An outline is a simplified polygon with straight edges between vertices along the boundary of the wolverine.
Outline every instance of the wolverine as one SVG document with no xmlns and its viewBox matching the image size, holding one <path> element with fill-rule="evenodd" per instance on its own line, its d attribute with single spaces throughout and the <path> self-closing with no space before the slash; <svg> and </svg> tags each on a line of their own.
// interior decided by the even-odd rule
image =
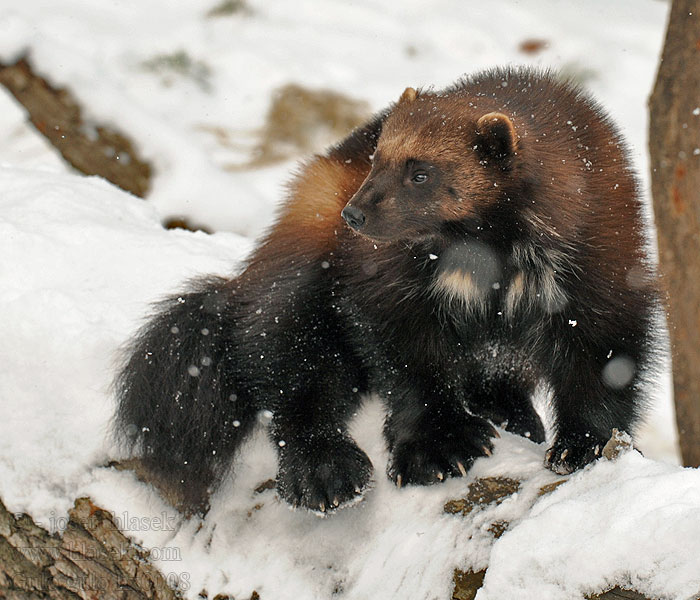
<svg viewBox="0 0 700 600">
<path fill-rule="evenodd" d="M 497 426 L 542 444 L 546 430 L 531 401 L 536 388 L 546 391 L 554 423 L 543 463 L 558 473 L 570 473 L 596 459 L 614 427 L 632 433 L 644 410 L 645 386 L 655 365 L 657 299 L 656 274 L 650 261 L 640 192 L 622 136 L 597 103 L 575 86 L 550 73 L 523 68 L 486 70 L 441 91 L 406 89 L 396 104 L 381 112 L 326 153 L 311 159 L 297 173 L 276 221 L 235 278 L 204 277 L 160 304 L 129 346 L 115 382 L 117 399 L 116 432 L 157 486 L 185 513 L 206 512 L 209 496 L 227 474 L 238 447 L 265 414 L 278 455 L 277 491 L 289 504 L 325 513 L 362 498 L 371 482 L 373 465 L 348 432 L 348 422 L 367 393 L 377 394 L 387 406 L 384 433 L 390 457 L 386 475 L 399 486 L 432 484 L 466 473 L 476 458 L 490 455 Z"/>
</svg>

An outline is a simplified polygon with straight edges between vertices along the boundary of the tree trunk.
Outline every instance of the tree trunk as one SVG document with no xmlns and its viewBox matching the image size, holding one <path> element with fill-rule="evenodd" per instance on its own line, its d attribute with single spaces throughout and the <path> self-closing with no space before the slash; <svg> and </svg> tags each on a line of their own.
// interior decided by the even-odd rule
<svg viewBox="0 0 700 600">
<path fill-rule="evenodd" d="M 671 340 L 676 415 L 682 458 L 686 466 L 700 466 L 700 0 L 673 0 L 666 37 L 656 82 L 650 101 L 650 147 L 653 202 L 657 228 L 661 274 L 668 300 L 668 318 Z"/>
</svg>

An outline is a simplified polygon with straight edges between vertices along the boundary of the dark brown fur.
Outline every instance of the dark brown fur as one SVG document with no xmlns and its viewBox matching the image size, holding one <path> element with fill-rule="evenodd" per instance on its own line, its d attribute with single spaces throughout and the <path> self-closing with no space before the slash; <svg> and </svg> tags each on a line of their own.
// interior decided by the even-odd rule
<svg viewBox="0 0 700 600">
<path fill-rule="evenodd" d="M 471 77 L 442 92 L 406 90 L 399 103 L 299 170 L 278 220 L 237 279 L 207 279 L 165 304 L 134 341 L 117 382 L 119 431 L 162 481 L 168 478 L 187 495 L 186 504 L 202 507 L 261 410 L 272 411 L 271 436 L 279 448 L 278 492 L 290 503 L 324 511 L 361 497 L 371 478 L 371 462 L 348 434 L 347 423 L 365 392 L 377 392 L 388 405 L 385 432 L 391 456 L 387 474 L 398 484 L 425 484 L 464 474 L 476 457 L 491 454 L 493 423 L 543 442 L 544 428 L 530 401 L 535 387 L 544 382 L 551 392 L 556 429 L 545 463 L 561 473 L 578 468 L 597 457 L 612 429 L 631 430 L 643 408 L 643 384 L 653 363 L 656 294 L 653 270 L 646 260 L 644 227 L 638 190 L 621 138 L 601 109 L 574 87 L 530 70 L 497 70 Z"/>
</svg>

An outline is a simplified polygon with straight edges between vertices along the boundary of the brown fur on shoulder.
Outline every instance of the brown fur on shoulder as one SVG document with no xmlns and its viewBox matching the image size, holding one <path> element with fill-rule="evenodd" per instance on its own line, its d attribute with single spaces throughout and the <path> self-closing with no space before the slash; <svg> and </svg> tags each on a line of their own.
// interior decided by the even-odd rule
<svg viewBox="0 0 700 600">
<path fill-rule="evenodd" d="M 320 156 L 315 158 L 301 170 L 290 186 L 289 199 L 285 204 L 271 235 L 273 237 L 279 236 L 298 245 L 303 245 L 306 250 L 316 249 L 320 252 L 326 252 L 333 249 L 337 243 L 336 236 L 338 230 L 346 227 L 340 215 L 342 210 L 369 172 L 369 164 L 346 164 L 335 159 Z"/>
</svg>

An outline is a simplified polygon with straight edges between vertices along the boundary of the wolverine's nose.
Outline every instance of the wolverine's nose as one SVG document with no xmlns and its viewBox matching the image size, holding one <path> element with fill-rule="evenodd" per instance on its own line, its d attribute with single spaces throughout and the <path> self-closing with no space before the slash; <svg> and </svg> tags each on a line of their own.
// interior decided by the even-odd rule
<svg viewBox="0 0 700 600">
<path fill-rule="evenodd" d="M 363 212 L 358 208 L 350 205 L 347 205 L 343 210 L 341 214 L 342 216 L 350 227 L 356 230 L 358 230 L 362 227 L 365 222 L 365 216 Z"/>
</svg>

